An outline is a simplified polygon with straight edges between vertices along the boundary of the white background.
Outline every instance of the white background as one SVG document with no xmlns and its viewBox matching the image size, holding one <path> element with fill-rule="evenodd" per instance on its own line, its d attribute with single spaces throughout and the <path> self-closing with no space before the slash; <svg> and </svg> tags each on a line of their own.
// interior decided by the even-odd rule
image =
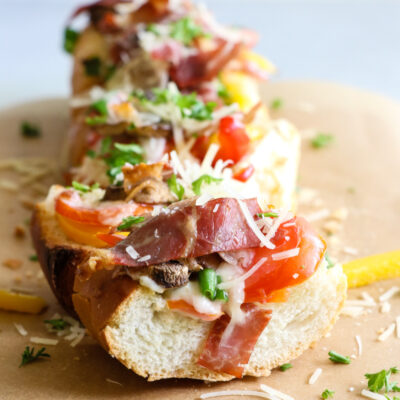
<svg viewBox="0 0 400 400">
<path fill-rule="evenodd" d="M 275 79 L 322 79 L 352 85 L 400 99 L 400 1 L 378 0 L 313 0 L 206 0 L 219 19 L 225 22 L 252 27 L 262 35 L 257 49 L 272 60 L 281 69 Z M 80 1 L 74 0 L 0 0 L 0 107 L 38 98 L 68 95 L 70 67 L 70 58 L 60 50 L 63 26 L 69 14 Z"/>
</svg>

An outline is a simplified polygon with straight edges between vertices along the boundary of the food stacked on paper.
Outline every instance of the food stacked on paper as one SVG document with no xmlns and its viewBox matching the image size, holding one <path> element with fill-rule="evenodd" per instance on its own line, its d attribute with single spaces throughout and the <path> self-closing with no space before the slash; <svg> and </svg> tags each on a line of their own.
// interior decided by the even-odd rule
<svg viewBox="0 0 400 400">
<path fill-rule="evenodd" d="M 326 245 L 305 220 L 292 212 L 299 148 L 299 135 L 287 121 L 273 121 L 258 94 L 258 80 L 265 78 L 272 69 L 271 64 L 251 51 L 257 37 L 251 31 L 219 25 L 205 8 L 183 1 L 103 1 L 77 9 L 72 18 L 88 15 L 91 23 L 80 33 L 67 28 L 65 47 L 74 53 L 73 93 L 67 176 L 72 187 L 53 186 L 45 201 L 37 205 L 32 224 L 33 241 L 42 267 L 55 294 L 64 307 L 79 318 L 91 334 L 109 353 L 138 374 L 153 380 L 176 377 L 222 381 L 247 375 L 266 376 L 270 371 L 296 357 L 327 332 L 335 321 L 345 299 L 346 279 L 340 266 L 331 266 L 325 259 Z"/>
</svg>

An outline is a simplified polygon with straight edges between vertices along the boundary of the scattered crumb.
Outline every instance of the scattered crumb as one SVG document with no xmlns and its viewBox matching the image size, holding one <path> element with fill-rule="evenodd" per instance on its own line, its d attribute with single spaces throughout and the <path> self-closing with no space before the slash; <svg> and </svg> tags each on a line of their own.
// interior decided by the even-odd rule
<svg viewBox="0 0 400 400">
<path fill-rule="evenodd" d="M 15 237 L 20 239 L 25 237 L 26 235 L 26 231 L 25 227 L 21 226 L 22 225 L 17 225 L 14 230 L 14 235 Z"/>
<path fill-rule="evenodd" d="M 359 253 L 357 249 L 352 247 L 346 246 L 344 247 L 343 248 L 343 252 L 349 255 L 353 255 L 355 256 L 359 254 L 357 253 Z"/>
<path fill-rule="evenodd" d="M 16 259 L 11 258 L 3 260 L 2 265 L 10 269 L 18 269 L 22 266 L 22 262 L 20 259 Z"/>
</svg>

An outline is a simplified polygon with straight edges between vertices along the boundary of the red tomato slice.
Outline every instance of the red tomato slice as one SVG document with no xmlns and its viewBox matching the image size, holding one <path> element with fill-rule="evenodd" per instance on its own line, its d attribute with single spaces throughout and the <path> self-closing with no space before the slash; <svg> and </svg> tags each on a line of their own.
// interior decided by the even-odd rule
<svg viewBox="0 0 400 400">
<path fill-rule="evenodd" d="M 250 164 L 248 166 L 243 168 L 233 175 L 233 178 L 239 181 L 243 182 L 247 182 L 253 174 L 255 171 L 254 165 Z"/>
<path fill-rule="evenodd" d="M 249 151 L 250 143 L 250 139 L 246 132 L 244 124 L 239 119 L 232 116 L 228 116 L 221 119 L 219 126 L 218 140 L 220 145 L 220 148 L 216 156 L 216 159 L 231 160 L 236 163 Z"/>
<path fill-rule="evenodd" d="M 248 362 L 259 337 L 267 325 L 271 317 L 271 311 L 259 308 L 253 304 L 243 304 L 242 309 L 245 313 L 245 319 L 243 323 L 234 325 L 233 329 L 229 336 L 223 341 L 223 334 L 230 321 L 229 315 L 224 315 L 215 322 L 209 334 L 203 350 L 198 361 L 198 364 L 214 371 L 226 373 L 234 376 L 238 378 L 242 377 L 245 366 Z"/>
<path fill-rule="evenodd" d="M 218 314 L 203 314 L 196 311 L 194 307 L 190 304 L 183 300 L 169 300 L 167 301 L 169 309 L 179 311 L 190 316 L 201 319 L 205 321 L 214 321 L 221 317 L 222 313 Z"/>
<path fill-rule="evenodd" d="M 151 211 L 153 207 L 145 205 L 141 205 L 134 203 L 122 203 L 115 206 L 111 206 L 99 208 L 91 208 L 83 206 L 81 198 L 77 192 L 70 190 L 66 190 L 57 197 L 55 203 L 55 210 L 58 214 L 75 221 L 91 225 L 104 226 L 115 226 L 119 225 L 123 218 L 132 215 L 141 215 Z"/>
<path fill-rule="evenodd" d="M 271 250 L 263 247 L 247 250 L 253 256 L 247 258 L 250 262 L 244 268 L 249 269 L 265 256 L 266 260 L 262 266 L 252 275 L 246 280 L 245 289 L 245 302 L 264 302 L 268 301 L 268 297 L 275 292 L 288 287 L 294 286 L 303 282 L 314 274 L 325 252 L 326 246 L 323 240 L 315 234 L 308 222 L 302 218 L 298 217 L 283 224 L 278 231 L 273 241 L 277 248 Z M 281 260 L 274 260 L 271 255 L 299 247 L 299 253 L 296 257 L 285 258 Z M 290 224 L 295 221 L 294 225 Z"/>
<path fill-rule="evenodd" d="M 96 237 L 112 247 L 116 245 L 123 240 L 127 238 L 127 234 L 125 234 L 130 232 L 126 232 L 116 233 L 118 232 L 112 233 L 101 233 L 101 232 L 96 234 Z"/>
</svg>

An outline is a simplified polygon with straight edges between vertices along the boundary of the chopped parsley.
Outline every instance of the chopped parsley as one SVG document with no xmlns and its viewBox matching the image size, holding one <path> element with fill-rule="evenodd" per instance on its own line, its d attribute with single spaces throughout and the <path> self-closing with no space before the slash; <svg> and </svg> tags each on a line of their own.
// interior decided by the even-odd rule
<svg viewBox="0 0 400 400">
<path fill-rule="evenodd" d="M 230 99 L 230 96 L 228 91 L 226 87 L 221 80 L 222 79 L 218 79 L 217 82 L 217 93 L 220 98 L 224 100 L 225 103 L 228 103 Z"/>
<path fill-rule="evenodd" d="M 84 59 L 82 62 L 85 70 L 85 74 L 88 76 L 96 77 L 100 76 L 101 68 L 101 61 L 99 57 L 89 57 L 91 58 Z"/>
<path fill-rule="evenodd" d="M 201 196 L 201 187 L 203 183 L 209 184 L 214 183 L 220 183 L 222 180 L 222 178 L 215 178 L 209 175 L 206 174 L 201 176 L 198 179 L 192 182 L 192 188 L 195 194 L 199 196 L 200 194 Z"/>
<path fill-rule="evenodd" d="M 90 186 L 83 184 L 80 183 L 76 181 L 73 181 L 72 183 L 72 187 L 76 190 L 82 193 L 87 193 L 91 191 L 91 190 L 98 189 L 99 187 L 99 183 L 94 183 L 94 184 Z"/>
<path fill-rule="evenodd" d="M 285 364 L 284 364 L 279 367 L 280 371 L 285 372 L 287 370 L 292 368 L 293 367 L 291 363 L 287 363 Z"/>
<path fill-rule="evenodd" d="M 195 23 L 193 19 L 189 17 L 185 17 L 171 24 L 171 28 L 170 37 L 182 43 L 186 46 L 190 46 L 196 38 L 208 36 L 199 25 Z"/>
<path fill-rule="evenodd" d="M 326 389 L 322 392 L 321 397 L 321 398 L 325 400 L 331 398 L 333 398 L 333 396 L 335 392 L 328 389 Z"/>
<path fill-rule="evenodd" d="M 327 264 L 327 269 L 329 269 L 335 266 L 335 264 L 332 260 L 327 252 L 325 254 L 325 260 L 327 261 L 328 265 Z"/>
<path fill-rule="evenodd" d="M 150 32 L 157 36 L 160 36 L 160 32 L 157 27 L 157 24 L 153 23 L 151 23 L 146 26 L 146 31 Z"/>
<path fill-rule="evenodd" d="M 281 108 L 283 105 L 283 100 L 280 98 L 276 98 L 272 100 L 270 104 L 270 108 L 273 110 L 277 110 Z"/>
<path fill-rule="evenodd" d="M 140 145 L 133 143 L 129 144 L 115 143 L 113 145 L 111 137 L 107 137 L 102 140 L 99 156 L 105 162 L 108 167 L 107 172 L 111 182 L 115 184 L 120 184 L 123 180 L 118 178 L 122 171 L 122 167 L 127 163 L 133 165 L 141 163 L 143 160 L 143 149 Z M 97 156 L 93 152 L 91 155 Z"/>
<path fill-rule="evenodd" d="M 332 134 L 322 133 L 317 133 L 315 137 L 311 140 L 311 146 L 316 149 L 318 149 L 326 147 L 331 144 L 334 140 L 334 136 Z"/>
<path fill-rule="evenodd" d="M 391 374 L 395 374 L 399 371 L 397 367 L 393 367 L 387 370 L 381 370 L 380 372 L 373 374 L 365 374 L 365 376 L 368 380 L 368 389 L 373 392 L 380 392 L 383 388 L 385 393 L 390 392 L 400 392 L 400 388 L 397 384 L 397 382 L 391 382 L 389 381 Z"/>
<path fill-rule="evenodd" d="M 107 101 L 104 99 L 100 99 L 92 104 L 89 109 L 93 112 L 95 112 L 99 115 L 89 116 L 85 119 L 85 122 L 89 125 L 97 125 L 106 123 L 108 118 L 108 114 Z"/>
<path fill-rule="evenodd" d="M 331 361 L 335 363 L 348 364 L 352 363 L 351 362 L 350 357 L 346 356 L 344 356 L 336 352 L 332 351 L 331 350 L 328 354 Z"/>
<path fill-rule="evenodd" d="M 177 183 L 177 178 L 176 174 L 173 174 L 167 181 L 168 186 L 171 192 L 175 194 L 177 196 L 178 200 L 182 200 L 184 193 L 184 188 L 178 181 Z"/>
<path fill-rule="evenodd" d="M 96 157 L 96 154 L 94 150 L 91 149 L 87 151 L 86 154 L 88 157 L 92 158 L 92 159 Z"/>
<path fill-rule="evenodd" d="M 22 360 L 20 365 L 18 366 L 20 367 L 37 360 L 41 357 L 50 357 L 50 355 L 44 352 L 46 351 L 45 347 L 42 348 L 38 350 L 36 354 L 34 354 L 34 347 L 31 348 L 27 345 L 22 355 Z"/>
<path fill-rule="evenodd" d="M 44 320 L 45 323 L 49 325 L 50 325 L 51 329 L 55 331 L 61 331 L 71 325 L 68 322 L 61 318 L 57 318 L 59 319 Z"/>
<path fill-rule="evenodd" d="M 26 121 L 23 121 L 21 125 L 21 130 L 20 130 L 22 135 L 27 138 L 36 138 L 41 136 L 41 132 L 39 127 L 30 123 Z"/>
<path fill-rule="evenodd" d="M 117 228 L 118 231 L 123 231 L 130 228 L 132 225 L 140 223 L 144 221 L 145 219 L 145 217 L 141 216 L 128 216 L 122 220 L 122 222 Z"/>
<path fill-rule="evenodd" d="M 33 262 L 37 262 L 38 260 L 38 256 L 35 254 L 29 256 L 29 260 Z"/>
<path fill-rule="evenodd" d="M 63 47 L 65 51 L 69 53 L 73 53 L 74 49 L 75 49 L 76 43 L 80 35 L 80 33 L 70 28 L 71 27 L 66 27 L 65 31 L 64 32 L 64 40 Z"/>
<path fill-rule="evenodd" d="M 275 218 L 279 216 L 279 214 L 274 212 L 266 212 L 262 213 L 259 213 L 258 212 L 257 217 L 261 218 L 266 217 Z"/>
</svg>

